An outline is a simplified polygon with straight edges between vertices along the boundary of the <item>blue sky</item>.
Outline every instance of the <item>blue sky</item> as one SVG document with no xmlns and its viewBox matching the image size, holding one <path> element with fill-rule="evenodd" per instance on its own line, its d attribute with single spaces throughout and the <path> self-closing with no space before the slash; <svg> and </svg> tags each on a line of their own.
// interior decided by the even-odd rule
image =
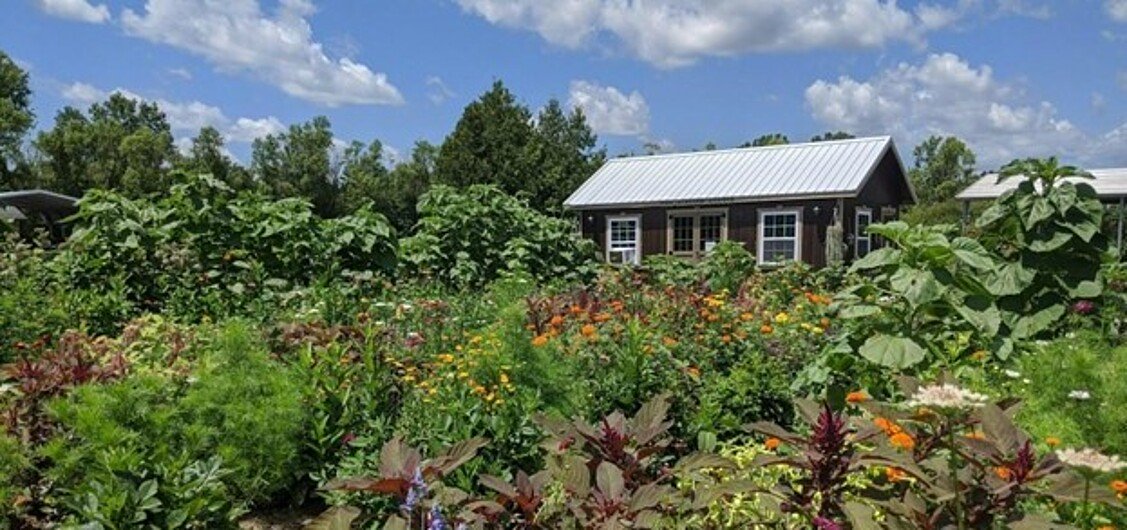
<svg viewBox="0 0 1127 530">
<path fill-rule="evenodd" d="M 320 114 L 328 115 L 340 140 L 378 140 L 405 155 L 417 139 L 439 142 L 450 131 L 464 107 L 499 77 L 533 109 L 553 97 L 584 109 L 611 154 L 638 150 L 648 141 L 670 150 L 690 150 L 711 142 L 726 148 L 776 130 L 800 141 L 825 130 L 847 130 L 857 134 L 892 134 L 907 158 L 913 145 L 929 134 L 955 134 L 968 140 L 985 170 L 1016 157 L 1056 154 L 1089 167 L 1127 165 L 1127 0 L 932 0 L 927 2 L 868 0 L 240 0 L 7 0 L 0 22 L 0 47 L 31 72 L 39 127 L 49 126 L 62 105 L 85 106 L 117 90 L 160 103 L 182 142 L 203 125 L 215 125 L 228 136 L 230 150 L 245 161 L 252 139 Z"/>
</svg>

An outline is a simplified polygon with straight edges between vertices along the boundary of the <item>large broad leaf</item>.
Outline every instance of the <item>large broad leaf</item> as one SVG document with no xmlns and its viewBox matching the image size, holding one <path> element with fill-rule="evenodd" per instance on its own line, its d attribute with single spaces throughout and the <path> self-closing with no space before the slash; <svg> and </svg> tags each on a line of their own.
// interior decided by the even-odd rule
<svg viewBox="0 0 1127 530">
<path fill-rule="evenodd" d="M 1100 296 L 1103 291 L 1101 284 L 1097 281 L 1072 278 L 1060 278 L 1058 282 L 1068 291 L 1068 295 L 1073 298 L 1095 298 Z"/>
<path fill-rule="evenodd" d="M 453 445 L 448 448 L 440 455 L 433 460 L 432 465 L 438 469 L 442 475 L 446 475 L 476 456 L 478 450 L 487 445 L 487 441 L 483 438 L 472 438 Z"/>
<path fill-rule="evenodd" d="M 1001 324 L 1001 314 L 997 307 L 988 298 L 972 296 L 966 298 L 962 304 L 954 305 L 956 312 L 979 331 L 987 336 L 991 336 L 997 333 Z"/>
<path fill-rule="evenodd" d="M 1017 321 L 1012 332 L 1013 337 L 1019 339 L 1027 339 L 1032 338 L 1038 334 L 1049 329 L 1052 325 L 1064 315 L 1066 309 L 1061 305 L 1054 305 L 1030 315 L 1020 317 Z"/>
<path fill-rule="evenodd" d="M 923 360 L 927 351 L 914 341 L 907 338 L 888 335 L 877 335 L 870 338 L 860 347 L 859 352 L 864 358 L 879 365 L 899 369 L 904 369 L 912 366 Z"/>
<path fill-rule="evenodd" d="M 986 404 L 981 409 L 981 425 L 986 438 L 994 442 L 1009 455 L 1013 455 L 1018 451 L 1018 446 L 1021 441 L 1021 435 L 1011 419 L 998 407 L 993 404 Z"/>
<path fill-rule="evenodd" d="M 843 307 L 838 313 L 838 317 L 844 319 L 851 319 L 864 318 L 878 314 L 881 310 L 878 306 L 866 304 L 860 304 Z"/>
<path fill-rule="evenodd" d="M 898 263 L 902 254 L 900 250 L 890 247 L 886 247 L 871 252 L 853 263 L 852 270 L 864 270 L 878 268 Z"/>
<path fill-rule="evenodd" d="M 1033 227 L 1045 220 L 1052 218 L 1055 213 L 1055 209 L 1047 198 L 1040 197 L 1036 197 L 1032 199 L 1032 204 L 1025 219 L 1027 228 L 1028 229 Z"/>
<path fill-rule="evenodd" d="M 995 266 L 995 262 L 987 250 L 977 241 L 973 239 L 964 237 L 958 237 L 953 240 L 951 244 L 951 249 L 958 260 L 973 268 L 981 270 L 992 270 Z"/>
<path fill-rule="evenodd" d="M 600 463 L 596 471 L 596 483 L 599 490 L 610 499 L 621 499 L 625 491 L 625 487 L 624 478 L 621 470 L 609 462 L 605 461 Z"/>
<path fill-rule="evenodd" d="M 350 530 L 352 522 L 360 515 L 361 511 L 357 508 L 349 506 L 335 506 L 327 510 L 304 526 L 304 530 Z"/>
<path fill-rule="evenodd" d="M 845 503 L 844 510 L 854 530 L 879 530 L 883 527 L 877 522 L 875 510 L 871 507 L 854 501 L 849 501 Z"/>
<path fill-rule="evenodd" d="M 1029 250 L 1033 252 L 1044 253 L 1056 251 L 1066 244 L 1074 237 L 1073 233 L 1067 230 L 1056 230 L 1054 224 L 1052 227 L 1042 230 L 1038 230 L 1028 244 Z"/>
<path fill-rule="evenodd" d="M 906 267 L 902 267 L 889 278 L 891 288 L 900 293 L 913 307 L 918 307 L 934 301 L 940 298 L 943 292 L 943 287 L 933 274 L 929 271 Z"/>
<path fill-rule="evenodd" d="M 988 278 L 985 284 L 992 294 L 996 296 L 1006 296 L 1020 294 L 1033 280 L 1035 276 L 1035 272 L 1026 269 L 1019 263 L 1013 262 L 1001 266 L 991 275 Z"/>
</svg>

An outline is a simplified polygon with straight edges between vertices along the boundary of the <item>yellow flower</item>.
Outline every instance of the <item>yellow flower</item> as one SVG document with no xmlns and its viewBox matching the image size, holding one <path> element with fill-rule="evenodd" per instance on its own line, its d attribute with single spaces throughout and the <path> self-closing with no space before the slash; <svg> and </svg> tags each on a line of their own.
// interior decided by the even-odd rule
<svg viewBox="0 0 1127 530">
<path fill-rule="evenodd" d="M 820 327 L 814 326 L 816 327 L 812 327 L 810 331 L 815 335 L 819 335 L 824 333 L 824 329 Z"/>
<path fill-rule="evenodd" d="M 753 313 L 749 312 L 745 312 L 741 313 L 740 318 L 743 321 L 749 321 L 754 319 L 755 317 Z"/>
<path fill-rule="evenodd" d="M 448 364 L 453 362 L 455 357 L 451 354 L 441 354 L 437 357 L 439 361 Z"/>
<path fill-rule="evenodd" d="M 786 324 L 790 319 L 789 315 L 785 312 L 781 312 L 775 315 L 774 320 L 777 324 Z"/>
<path fill-rule="evenodd" d="M 500 383 L 505 384 L 509 383 L 509 378 L 507 374 L 503 373 L 501 373 L 499 377 Z"/>
<path fill-rule="evenodd" d="M 1058 437 L 1050 436 L 1045 439 L 1046 444 L 1051 447 L 1055 447 L 1059 446 L 1062 442 Z"/>
<path fill-rule="evenodd" d="M 595 326 L 591 324 L 585 324 L 581 329 L 581 334 L 586 337 L 592 337 L 596 334 L 597 330 Z"/>
</svg>

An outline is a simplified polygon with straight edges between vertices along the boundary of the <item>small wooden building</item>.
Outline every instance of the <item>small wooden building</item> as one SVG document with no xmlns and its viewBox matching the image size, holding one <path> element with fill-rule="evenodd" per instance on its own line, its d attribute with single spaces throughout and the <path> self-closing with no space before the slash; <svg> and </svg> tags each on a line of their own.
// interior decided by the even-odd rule
<svg viewBox="0 0 1127 530">
<path fill-rule="evenodd" d="M 864 230 L 869 224 L 895 219 L 904 206 L 915 202 L 915 195 L 891 136 L 847 140 L 611 159 L 565 201 L 565 206 L 578 214 L 581 233 L 597 242 L 606 261 L 639 264 L 646 255 L 674 255 L 698 260 L 719 242 L 729 240 L 743 243 L 764 266 L 797 259 L 818 267 L 826 264 L 827 231 L 835 222 L 841 225 L 846 259 L 862 256 L 880 244 Z"/>
</svg>

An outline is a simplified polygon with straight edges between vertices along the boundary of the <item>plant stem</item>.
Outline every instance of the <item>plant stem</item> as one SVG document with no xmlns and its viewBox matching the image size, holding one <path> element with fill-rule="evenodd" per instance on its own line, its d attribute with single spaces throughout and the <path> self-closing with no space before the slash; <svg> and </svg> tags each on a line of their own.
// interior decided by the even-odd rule
<svg viewBox="0 0 1127 530">
<path fill-rule="evenodd" d="M 1090 519 L 1089 502 L 1090 489 L 1091 481 L 1091 477 L 1086 473 L 1084 474 L 1085 482 L 1085 486 L 1083 502 L 1082 506 L 1083 514 L 1085 519 Z"/>
<path fill-rule="evenodd" d="M 958 469 L 958 455 L 956 450 L 955 427 L 954 422 L 948 418 L 948 438 L 949 448 L 948 464 L 951 483 L 954 490 L 954 497 L 953 499 L 956 519 L 959 530 L 966 530 L 966 522 L 964 514 L 963 503 L 957 475 Z"/>
</svg>

